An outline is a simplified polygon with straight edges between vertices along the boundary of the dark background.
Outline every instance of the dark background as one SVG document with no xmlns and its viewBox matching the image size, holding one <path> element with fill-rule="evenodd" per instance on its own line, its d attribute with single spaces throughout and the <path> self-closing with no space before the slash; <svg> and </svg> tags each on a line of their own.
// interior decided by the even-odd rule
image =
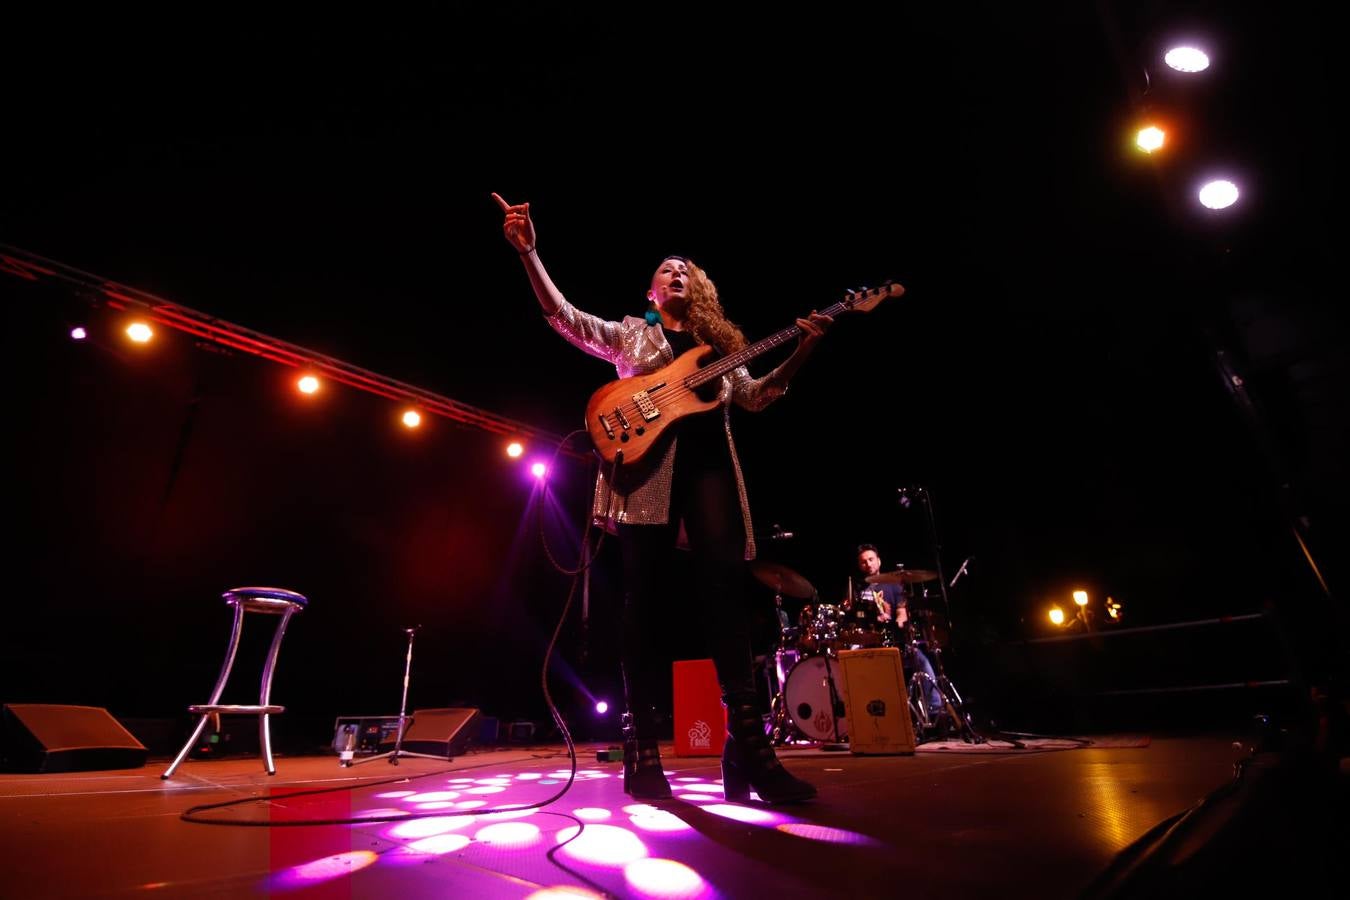
<svg viewBox="0 0 1350 900">
<path fill-rule="evenodd" d="M 1333 161 L 1329 48 L 1315 8 L 1239 12 L 1223 4 L 1105 3 L 791 16 L 766 6 L 743 26 L 692 9 L 664 16 L 529 7 L 497 14 L 393 11 L 373 23 L 330 11 L 300 21 L 233 8 L 202 21 L 165 17 L 15 21 L 7 39 L 2 242 L 561 435 L 579 425 L 586 399 L 613 371 L 564 344 L 542 323 L 489 192 L 532 203 L 542 257 L 569 300 L 606 318 L 641 313 L 647 278 L 665 253 L 689 254 L 711 273 L 730 315 L 754 339 L 858 286 L 900 280 L 907 296 L 838 323 L 780 404 L 735 422 L 758 529 L 779 523 L 794 539 L 762 542 L 763 556 L 801 572 L 828 602 L 843 591 L 859 541 L 878 543 L 885 564 L 936 565 L 922 506 L 900 507 L 897 486 L 928 488 L 947 573 L 974 557 L 951 597 L 953 667 L 989 716 L 1027 716 L 1076 691 L 1070 671 L 1095 671 L 1093 689 L 1338 673 L 1344 610 L 1321 592 L 1292 535 L 1295 522 L 1333 589 L 1345 570 L 1345 335 L 1330 276 Z M 164 334 L 151 352 L 129 350 L 111 330 L 111 314 L 61 284 L 0 277 L 9 308 L 14 510 L 0 700 L 102 704 L 125 716 L 171 716 L 207 695 L 227 634 L 219 591 L 248 582 L 288 586 L 313 598 L 287 639 L 274 696 L 320 736 L 336 714 L 395 712 L 406 626 L 423 624 L 409 706 L 478 705 L 494 716 L 544 719 L 537 668 L 569 587 L 540 552 L 534 512 L 542 494 L 500 452 L 500 439 L 439 420 L 409 437 L 386 401 L 332 385 L 316 404 L 295 400 L 285 368 Z M 1061 661 L 1017 642 L 1048 633 L 1044 610 L 1077 587 L 1122 601 L 1129 626 L 1269 610 L 1279 618 L 1226 643 L 1200 632 L 1165 647 L 1122 636 Z M 593 574 L 590 631 L 573 615 L 562 640 L 568 672 L 614 700 L 613 561 L 605 551 Z M 566 461 L 550 487 L 561 555 L 572 561 L 591 470 Z M 1184 82 L 1158 62 L 1173 34 L 1207 35 L 1215 65 Z M 1192 202 L 1199 175 L 1225 166 L 1244 190 L 1236 208 L 1213 214 Z M 1134 121 L 1147 111 L 1174 123 L 1175 150 L 1146 160 L 1128 147 Z M 670 652 L 700 656 L 702 633 L 675 571 Z M 78 346 L 64 336 L 72 321 L 93 322 L 94 339 Z M 586 697 L 564 676 L 553 682 L 567 705 Z M 767 620 L 772 594 L 756 584 L 750 596 Z"/>
</svg>

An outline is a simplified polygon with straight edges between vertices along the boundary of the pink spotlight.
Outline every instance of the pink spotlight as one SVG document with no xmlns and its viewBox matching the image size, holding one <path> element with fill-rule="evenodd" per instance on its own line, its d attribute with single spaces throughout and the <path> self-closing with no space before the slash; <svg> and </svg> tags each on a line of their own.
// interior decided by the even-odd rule
<svg viewBox="0 0 1350 900">
<path fill-rule="evenodd" d="M 538 479 L 543 479 L 547 473 L 547 466 L 541 462 L 536 462 L 531 465 L 530 472 Z"/>
<path fill-rule="evenodd" d="M 597 714 L 603 715 L 608 711 L 609 707 L 608 702 L 601 700 L 595 704 L 595 710 Z"/>
<path fill-rule="evenodd" d="M 70 332 L 70 337 L 74 340 L 80 341 L 87 338 L 88 334 L 85 328 L 76 325 Z"/>
<path fill-rule="evenodd" d="M 624 879 L 640 896 L 670 900 L 696 900 L 700 898 L 716 896 L 715 891 L 697 872 L 682 863 L 671 859 L 655 858 L 641 858 L 628 863 L 623 868 Z"/>
<path fill-rule="evenodd" d="M 590 824 L 577 836 L 580 829 L 573 825 L 557 832 L 556 841 L 566 843 L 561 852 L 574 859 L 600 866 L 619 867 L 648 855 L 646 846 L 637 835 L 625 828 L 599 824 Z"/>
</svg>

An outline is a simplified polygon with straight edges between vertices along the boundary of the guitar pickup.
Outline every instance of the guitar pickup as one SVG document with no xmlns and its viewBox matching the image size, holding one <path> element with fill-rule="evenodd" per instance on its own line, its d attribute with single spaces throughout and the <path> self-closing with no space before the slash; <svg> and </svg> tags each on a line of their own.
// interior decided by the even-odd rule
<svg viewBox="0 0 1350 900">
<path fill-rule="evenodd" d="M 623 429 L 626 431 L 630 428 L 630 424 L 620 407 L 615 407 L 614 414 Z"/>
<path fill-rule="evenodd" d="M 649 392 L 664 387 L 664 383 L 660 383 L 633 395 L 632 399 L 645 421 L 651 421 L 659 416 L 659 410 L 650 398 Z"/>
<path fill-rule="evenodd" d="M 608 438 L 612 439 L 615 437 L 615 433 L 613 429 L 610 425 L 606 417 L 602 414 L 597 417 L 602 427 Z"/>
</svg>

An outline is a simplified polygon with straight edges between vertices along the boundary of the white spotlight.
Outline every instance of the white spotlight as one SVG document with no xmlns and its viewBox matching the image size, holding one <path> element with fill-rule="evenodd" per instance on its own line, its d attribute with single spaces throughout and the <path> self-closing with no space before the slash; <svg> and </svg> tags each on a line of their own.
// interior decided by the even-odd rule
<svg viewBox="0 0 1350 900">
<path fill-rule="evenodd" d="M 1171 48 L 1165 55 L 1164 59 L 1167 65 L 1177 71 L 1188 73 L 1200 72 L 1208 68 L 1210 60 L 1207 54 L 1198 48 L 1185 46 Z"/>
<path fill-rule="evenodd" d="M 1198 198 L 1202 205 L 1208 208 L 1217 210 L 1226 208 L 1232 205 L 1237 201 L 1239 194 L 1237 186 L 1231 181 L 1220 179 L 1203 184 L 1198 193 Z"/>
<path fill-rule="evenodd" d="M 1138 131 L 1136 137 L 1136 147 L 1147 153 L 1151 153 L 1161 148 L 1165 141 L 1165 134 L 1159 127 L 1150 125 Z"/>
</svg>

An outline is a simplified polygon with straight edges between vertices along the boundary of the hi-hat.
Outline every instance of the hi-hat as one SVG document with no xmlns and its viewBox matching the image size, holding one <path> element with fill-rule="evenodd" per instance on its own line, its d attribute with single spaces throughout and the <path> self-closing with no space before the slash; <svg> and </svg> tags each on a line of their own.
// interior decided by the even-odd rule
<svg viewBox="0 0 1350 900">
<path fill-rule="evenodd" d="M 777 593 L 799 599 L 811 599 L 817 593 L 809 581 L 788 567 L 775 563 L 757 560 L 750 564 L 750 569 L 755 578 L 772 589 Z"/>
<path fill-rule="evenodd" d="M 901 569 L 896 571 L 880 573 L 865 577 L 864 581 L 869 584 L 886 583 L 917 583 L 937 580 L 938 576 L 936 572 L 931 570 L 911 569 Z"/>
</svg>

